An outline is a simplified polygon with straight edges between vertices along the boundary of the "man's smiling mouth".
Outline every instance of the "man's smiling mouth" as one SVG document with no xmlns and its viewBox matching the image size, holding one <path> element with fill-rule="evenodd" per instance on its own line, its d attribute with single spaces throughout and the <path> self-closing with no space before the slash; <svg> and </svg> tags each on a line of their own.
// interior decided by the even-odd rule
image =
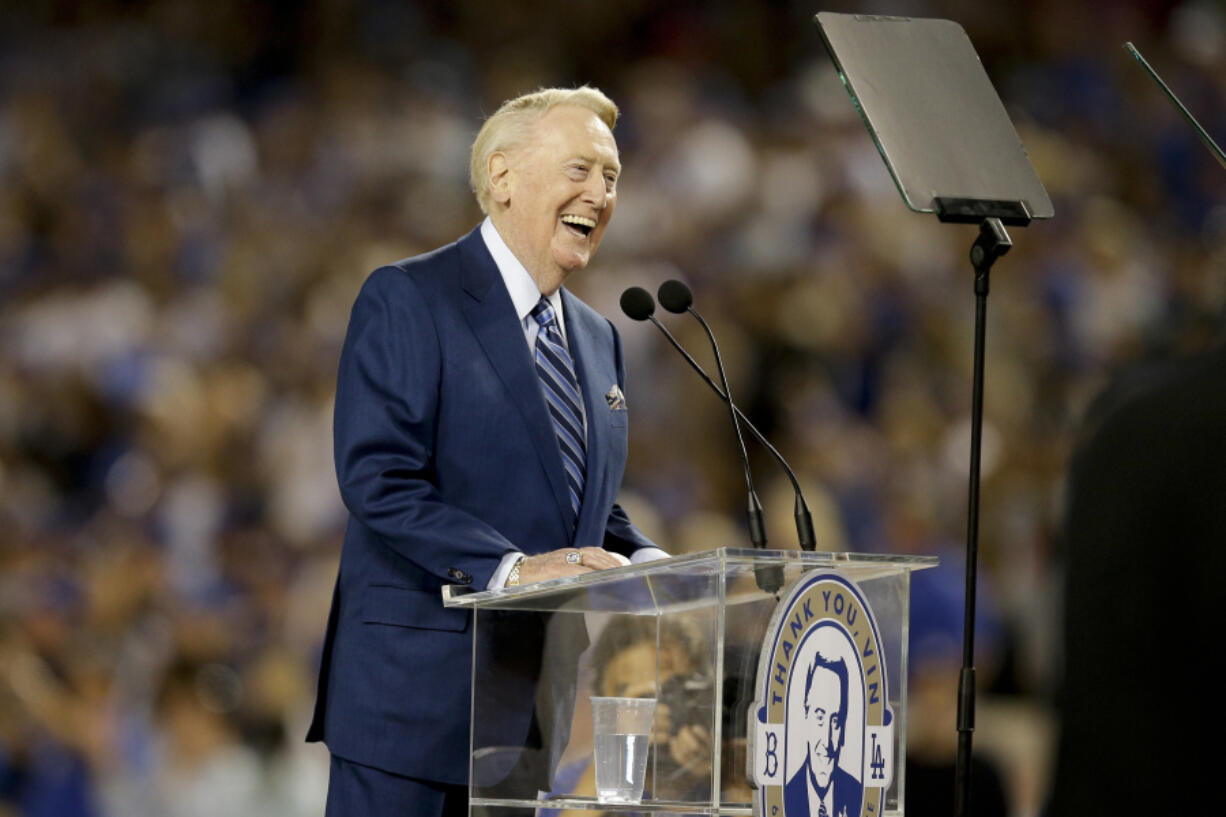
<svg viewBox="0 0 1226 817">
<path fill-rule="evenodd" d="M 593 219 L 577 215 L 568 214 L 561 216 L 561 221 L 568 226 L 568 228 L 586 238 L 596 226 L 597 222 Z"/>
</svg>

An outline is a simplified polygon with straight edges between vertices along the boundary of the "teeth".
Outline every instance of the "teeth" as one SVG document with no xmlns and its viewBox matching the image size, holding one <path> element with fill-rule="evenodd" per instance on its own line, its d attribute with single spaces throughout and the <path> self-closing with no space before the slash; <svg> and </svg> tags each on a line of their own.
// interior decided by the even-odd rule
<svg viewBox="0 0 1226 817">
<path fill-rule="evenodd" d="M 581 216 L 568 214 L 561 217 L 561 220 L 565 223 L 586 227 L 590 229 L 594 229 L 597 222 L 593 219 Z"/>
</svg>

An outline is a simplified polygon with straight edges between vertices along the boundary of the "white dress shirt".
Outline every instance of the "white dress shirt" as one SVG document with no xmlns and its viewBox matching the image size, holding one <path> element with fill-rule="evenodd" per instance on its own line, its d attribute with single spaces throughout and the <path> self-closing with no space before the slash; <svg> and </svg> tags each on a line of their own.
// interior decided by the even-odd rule
<svg viewBox="0 0 1226 817">
<path fill-rule="evenodd" d="M 542 296 L 539 286 L 506 244 L 494 225 L 491 218 L 487 217 L 480 226 L 480 234 L 502 277 L 524 331 L 529 350 L 534 353 L 536 337 L 540 327 L 530 314 Z M 495 589 L 504 587 L 511 568 L 523 553 L 513 550 L 505 555 L 487 585 L 487 589 Z M 636 551 L 631 559 L 615 553 L 611 554 L 627 564 L 644 562 L 669 557 L 666 552 L 657 548 L 644 548 Z M 558 326 L 564 341 L 568 343 L 560 289 L 547 297 L 554 310 Z M 586 417 L 583 417 L 584 427 L 586 432 Z"/>
</svg>

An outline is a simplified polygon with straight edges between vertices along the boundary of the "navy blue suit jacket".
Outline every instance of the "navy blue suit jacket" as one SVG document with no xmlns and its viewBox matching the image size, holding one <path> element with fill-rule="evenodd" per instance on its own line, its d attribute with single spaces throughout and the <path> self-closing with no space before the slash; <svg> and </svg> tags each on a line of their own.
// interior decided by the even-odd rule
<svg viewBox="0 0 1226 817">
<path fill-rule="evenodd" d="M 477 229 L 466 237 L 437 251 L 378 269 L 366 281 L 354 305 L 339 368 L 334 427 L 335 459 L 342 498 L 350 513 L 324 646 L 315 716 L 307 740 L 324 740 L 335 756 L 405 775 L 447 783 L 467 782 L 472 655 L 471 613 L 442 606 L 441 586 L 468 582 L 483 590 L 508 550 L 536 554 L 567 547 L 598 546 L 627 555 L 651 545 L 615 503 L 627 454 L 627 411 L 611 407 L 604 394 L 625 384 L 620 340 L 612 324 L 563 289 L 567 335 L 585 401 L 588 473 L 577 521 L 570 506 L 560 452 L 524 333 L 500 274 Z M 508 692 L 506 742 L 514 744 L 527 734 L 532 712 L 532 684 Z M 530 651 L 540 640 L 524 632 L 522 646 Z"/>
<path fill-rule="evenodd" d="M 863 791 L 860 782 L 836 764 L 831 775 L 833 813 L 828 817 L 859 817 L 861 809 Z M 809 786 L 810 763 L 807 756 L 804 763 L 785 785 L 784 792 L 784 817 L 818 817 L 809 811 L 808 790 Z"/>
</svg>

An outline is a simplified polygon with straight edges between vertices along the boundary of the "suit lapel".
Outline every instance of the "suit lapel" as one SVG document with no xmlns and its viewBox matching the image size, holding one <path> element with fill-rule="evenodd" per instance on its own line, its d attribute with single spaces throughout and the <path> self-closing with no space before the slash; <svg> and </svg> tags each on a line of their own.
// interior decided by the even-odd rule
<svg viewBox="0 0 1226 817">
<path fill-rule="evenodd" d="M 570 504 L 564 469 L 554 430 L 522 328 L 498 270 L 477 228 L 460 242 L 463 263 L 461 286 L 470 297 L 463 307 L 464 315 L 483 350 L 521 413 L 567 531 L 573 530 L 575 519 Z"/>
</svg>

